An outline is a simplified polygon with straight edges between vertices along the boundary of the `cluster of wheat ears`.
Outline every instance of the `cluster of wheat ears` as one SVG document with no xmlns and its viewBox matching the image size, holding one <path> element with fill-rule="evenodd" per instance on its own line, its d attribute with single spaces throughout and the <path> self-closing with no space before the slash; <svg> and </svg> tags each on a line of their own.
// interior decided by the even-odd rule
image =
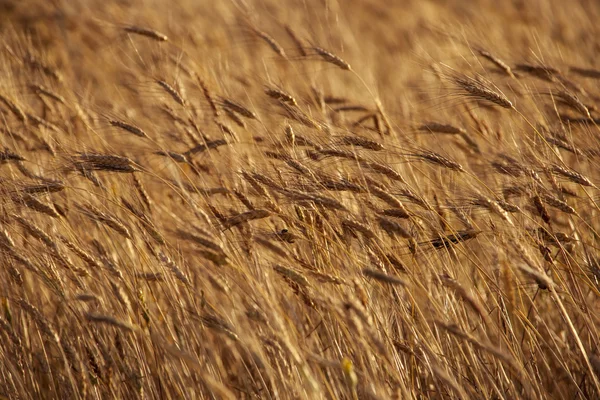
<svg viewBox="0 0 600 400">
<path fill-rule="evenodd" d="M 597 33 L 600 8 L 596 2 L 522 1 L 296 1 L 33 1 L 1 1 L 0 30 L 0 191 L 0 397 L 12 399 L 253 399 L 598 398 L 600 394 L 600 292 L 599 221 L 600 100 Z"/>
</svg>

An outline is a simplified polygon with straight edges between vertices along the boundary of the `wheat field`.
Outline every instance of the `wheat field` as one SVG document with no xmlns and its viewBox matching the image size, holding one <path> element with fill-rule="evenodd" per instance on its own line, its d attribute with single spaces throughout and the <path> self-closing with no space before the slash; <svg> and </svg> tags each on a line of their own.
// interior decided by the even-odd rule
<svg viewBox="0 0 600 400">
<path fill-rule="evenodd" d="M 596 1 L 240 0 L 206 1 L 130 0 L 0 0 L 0 186 L 2 193 L 0 217 L 0 399 L 592 399 L 600 397 L 600 258 L 598 254 L 600 222 L 600 118 L 599 5 Z"/>
</svg>

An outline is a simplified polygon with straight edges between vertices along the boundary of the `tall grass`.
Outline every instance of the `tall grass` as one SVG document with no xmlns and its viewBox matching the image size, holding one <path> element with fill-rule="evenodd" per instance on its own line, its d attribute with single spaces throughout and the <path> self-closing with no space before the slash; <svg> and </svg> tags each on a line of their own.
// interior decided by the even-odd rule
<svg viewBox="0 0 600 400">
<path fill-rule="evenodd" d="M 0 60 L 1 173 L 0 396 L 12 399 L 162 398 L 185 399 L 596 398 L 600 395 L 599 317 L 600 263 L 598 252 L 600 170 L 597 45 L 599 5 L 588 1 L 469 2 L 301 1 L 40 1 L 2 1 Z"/>
</svg>

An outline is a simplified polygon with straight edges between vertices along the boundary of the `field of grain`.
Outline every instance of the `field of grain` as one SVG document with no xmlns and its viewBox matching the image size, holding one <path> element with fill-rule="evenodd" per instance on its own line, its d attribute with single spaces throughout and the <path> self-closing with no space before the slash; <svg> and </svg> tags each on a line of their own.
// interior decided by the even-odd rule
<svg viewBox="0 0 600 400">
<path fill-rule="evenodd" d="M 323 0 L 54 0 L 1 0 L 0 5 L 0 186 L 2 193 L 0 216 L 0 399 L 591 399 L 600 397 L 600 237 L 600 144 L 599 4 L 595 1 Z"/>
</svg>

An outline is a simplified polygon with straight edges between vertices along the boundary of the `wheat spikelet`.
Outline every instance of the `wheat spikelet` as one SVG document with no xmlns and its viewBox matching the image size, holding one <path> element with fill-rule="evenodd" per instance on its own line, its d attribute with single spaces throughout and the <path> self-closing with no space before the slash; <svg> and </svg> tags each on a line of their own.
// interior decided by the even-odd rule
<svg viewBox="0 0 600 400">
<path fill-rule="evenodd" d="M 115 327 L 122 330 L 126 332 L 134 332 L 138 330 L 137 327 L 125 321 L 116 318 L 112 316 L 94 313 L 86 313 L 85 318 L 90 322 L 96 323 L 103 324 Z"/>
<path fill-rule="evenodd" d="M 249 176 L 255 181 L 277 191 L 281 191 L 284 190 L 283 187 L 278 184 L 272 179 L 262 174 L 255 172 L 250 175 L 247 176 Z"/>
<path fill-rule="evenodd" d="M 360 161 L 361 166 L 371 169 L 371 170 L 384 175 L 395 181 L 403 183 L 407 183 L 404 179 L 400 174 L 390 167 L 381 163 L 377 162 L 369 161 L 364 161 Z"/>
<path fill-rule="evenodd" d="M 58 181 L 44 180 L 44 183 L 38 184 L 27 185 L 19 187 L 18 191 L 31 195 L 47 194 L 60 192 L 65 189 L 65 185 L 62 181 Z"/>
<path fill-rule="evenodd" d="M 207 83 L 202 79 L 200 75 L 196 74 L 196 79 L 199 85 L 202 90 L 203 94 L 211 109 L 215 118 L 219 117 L 220 113 L 213 96 Z"/>
<path fill-rule="evenodd" d="M 426 210 L 432 211 L 433 209 L 424 198 L 419 195 L 415 193 L 409 188 L 403 188 L 399 190 L 397 194 L 405 198 L 409 201 L 421 207 Z"/>
<path fill-rule="evenodd" d="M 366 268 L 362 270 L 363 275 L 369 277 L 378 281 L 395 285 L 407 286 L 406 282 L 400 278 L 395 276 L 389 275 L 385 273 L 374 269 Z"/>
<path fill-rule="evenodd" d="M 484 196 L 480 196 L 472 201 L 472 204 L 482 206 L 486 208 L 492 212 L 497 214 L 510 224 L 513 224 L 510 218 L 507 213 L 508 211 L 498 202 L 492 199 L 488 198 Z M 506 202 L 502 204 L 507 204 Z"/>
<path fill-rule="evenodd" d="M 547 193 L 540 195 L 540 196 L 544 203 L 545 203 L 552 207 L 569 214 L 578 215 L 574 208 L 570 206 L 565 202 Z"/>
<path fill-rule="evenodd" d="M 579 149 L 567 142 L 561 139 L 553 137 L 545 137 L 545 140 L 549 143 L 577 155 L 582 155 L 585 153 Z"/>
<path fill-rule="evenodd" d="M 509 213 L 514 213 L 521 212 L 521 209 L 517 206 L 508 202 L 501 200 L 495 200 L 496 203 L 505 211 Z"/>
<path fill-rule="evenodd" d="M 151 210 L 152 206 L 152 201 L 144 187 L 141 181 L 136 174 L 135 175 L 134 173 L 133 178 L 134 185 L 139 196 L 142 201 L 148 210 Z"/>
<path fill-rule="evenodd" d="M 320 185 L 322 185 L 325 189 L 335 191 L 350 191 L 356 193 L 365 193 L 366 189 L 345 179 L 338 180 L 334 180 L 325 178 L 320 179 Z"/>
<path fill-rule="evenodd" d="M 201 153 L 207 150 L 214 149 L 229 144 L 226 140 L 222 139 L 216 139 L 218 140 L 208 141 L 204 144 L 201 144 L 190 149 L 184 153 L 183 154 L 184 156 L 189 157 L 192 155 L 196 154 Z"/>
<path fill-rule="evenodd" d="M 237 140 L 238 138 L 238 136 L 236 132 L 227 125 L 217 120 L 214 121 L 219 128 L 222 132 L 230 136 L 234 139 Z"/>
<path fill-rule="evenodd" d="M 244 193 L 237 189 L 233 189 L 232 191 L 235 196 L 241 201 L 244 206 L 250 210 L 255 210 L 256 208 L 252 202 Z"/>
<path fill-rule="evenodd" d="M 487 51 L 482 49 L 478 49 L 477 52 L 483 57 L 492 63 L 506 74 L 512 78 L 516 78 L 510 66 L 505 62 L 499 58 Z"/>
<path fill-rule="evenodd" d="M 101 267 L 100 262 L 90 254 L 86 252 L 77 245 L 71 241 L 67 237 L 60 235 L 58 235 L 59 238 L 66 247 L 74 253 L 91 267 L 95 269 L 100 269 Z"/>
<path fill-rule="evenodd" d="M 17 161 L 17 162 L 21 161 L 25 161 L 25 158 L 7 149 L 3 149 L 5 150 L 0 151 L 0 163 L 3 163 L 11 161 Z M 17 165 L 22 165 L 19 163 L 17 163 Z"/>
<path fill-rule="evenodd" d="M 420 125 L 417 129 L 421 131 L 434 133 L 453 134 L 466 134 L 466 130 L 462 128 L 447 124 L 435 122 L 428 122 Z"/>
<path fill-rule="evenodd" d="M 0 101 L 4 103 L 10 110 L 21 122 L 26 123 L 27 121 L 27 115 L 17 103 L 9 98 L 5 96 L 0 94 Z"/>
<path fill-rule="evenodd" d="M 552 166 L 551 171 L 566 178 L 575 183 L 579 184 L 583 186 L 587 186 L 596 187 L 588 178 L 577 172 L 555 164 Z"/>
<path fill-rule="evenodd" d="M 305 126 L 315 129 L 319 131 L 323 130 L 323 128 L 318 122 L 314 120 L 303 111 L 297 107 L 290 105 L 286 102 L 279 101 L 279 105 L 283 108 L 289 118 L 300 123 Z"/>
<path fill-rule="evenodd" d="M 45 214 L 54 218 L 58 218 L 61 216 L 54 207 L 44 203 L 35 197 L 30 194 L 26 193 L 22 193 L 12 197 L 14 202 L 25 206 L 35 211 Z"/>
<path fill-rule="evenodd" d="M 265 32 L 257 29 L 253 29 L 254 33 L 261 39 L 266 43 L 267 43 L 272 50 L 283 58 L 287 58 L 286 54 L 283 48 L 276 40 Z"/>
<path fill-rule="evenodd" d="M 268 87 L 264 89 L 264 93 L 268 96 L 274 99 L 293 106 L 297 106 L 297 102 L 295 98 L 289 94 L 280 89 L 271 87 Z"/>
<path fill-rule="evenodd" d="M 30 303 L 26 300 L 21 298 L 21 299 L 16 300 L 20 307 L 30 315 L 39 327 L 42 333 L 43 333 L 56 344 L 60 346 L 60 339 L 56 331 L 52 325 L 37 308 Z"/>
<path fill-rule="evenodd" d="M 410 218 L 410 214 L 408 212 L 405 208 L 393 208 L 391 209 L 385 209 L 378 212 L 380 214 L 386 216 L 402 219 L 406 219 Z"/>
<path fill-rule="evenodd" d="M 329 283 L 337 285 L 342 285 L 348 283 L 342 278 L 341 278 L 327 274 L 315 271 L 308 271 L 307 273 L 319 281 L 323 283 Z"/>
<path fill-rule="evenodd" d="M 454 79 L 455 84 L 466 92 L 472 97 L 478 99 L 485 100 L 498 105 L 504 108 L 510 109 L 514 108 L 512 104 L 504 94 L 489 87 L 483 83 L 467 77 L 455 76 Z"/>
<path fill-rule="evenodd" d="M 168 41 L 168 37 L 165 35 L 155 30 L 148 28 L 140 27 L 131 25 L 133 26 L 127 26 L 123 28 L 125 32 L 131 33 L 147 37 L 160 42 Z"/>
<path fill-rule="evenodd" d="M 439 238 L 433 239 L 427 243 L 434 247 L 435 249 L 446 248 L 456 244 L 470 240 L 478 236 L 479 232 L 478 231 L 469 229 L 464 231 L 457 231 L 457 233 L 447 235 Z"/>
<path fill-rule="evenodd" d="M 520 270 L 527 276 L 534 280 L 540 289 L 544 290 L 549 289 L 554 287 L 554 283 L 549 276 L 545 273 L 539 270 L 538 268 L 520 264 L 519 263 L 518 268 Z"/>
<path fill-rule="evenodd" d="M 596 69 L 587 68 L 575 67 L 571 67 L 570 70 L 572 72 L 583 77 L 595 79 L 600 79 L 600 71 Z"/>
<path fill-rule="evenodd" d="M 414 156 L 418 157 L 424 160 L 434 164 L 440 165 L 446 168 L 461 172 L 465 172 L 464 171 L 463 167 L 459 164 L 440 155 L 436 153 L 429 151 L 414 154 Z"/>
<path fill-rule="evenodd" d="M 457 281 L 453 278 L 448 275 L 439 275 L 439 277 L 443 285 L 450 288 L 454 290 L 456 294 L 474 310 L 482 319 L 482 320 L 486 320 L 488 314 L 482 305 Z"/>
<path fill-rule="evenodd" d="M 384 150 L 384 146 L 382 144 L 375 141 L 358 136 L 345 136 L 341 138 L 341 143 L 345 145 L 360 147 L 371 150 L 378 151 Z"/>
<path fill-rule="evenodd" d="M 127 239 L 133 239 L 133 238 L 129 230 L 122 221 L 120 221 L 115 217 L 102 212 L 91 205 L 83 206 L 76 203 L 76 207 L 85 215 L 93 220 L 95 220 L 104 224 Z"/>
<path fill-rule="evenodd" d="M 65 105 L 66 103 L 65 99 L 63 97 L 44 86 L 37 84 L 31 84 L 30 87 L 35 93 L 39 95 L 43 95 L 61 104 Z"/>
<path fill-rule="evenodd" d="M 328 208 L 336 210 L 347 210 L 342 203 L 334 199 L 325 196 L 313 194 L 306 193 L 296 190 L 291 190 L 281 189 L 280 192 L 292 200 L 307 201 L 313 202 L 315 205 L 319 205 Z"/>
<path fill-rule="evenodd" d="M 305 175 L 309 175 L 311 174 L 311 170 L 310 169 L 299 162 L 295 160 L 288 158 L 285 161 L 288 165 L 300 173 Z"/>
<path fill-rule="evenodd" d="M 104 171 L 128 173 L 139 171 L 139 170 L 134 164 L 132 160 L 126 157 L 122 156 L 93 153 L 82 153 L 73 157 L 72 160 L 73 165 L 76 170 L 85 172 L 98 171 Z"/>
<path fill-rule="evenodd" d="M 258 210 L 253 210 L 235 215 L 226 219 L 223 225 L 227 229 L 245 222 L 251 221 L 253 220 L 266 218 L 271 215 L 270 211 L 257 209 Z"/>
<path fill-rule="evenodd" d="M 346 62 L 339 57 L 328 51 L 319 47 L 315 46 L 311 48 L 326 62 L 334 65 L 344 70 L 351 71 L 351 66 Z"/>
<path fill-rule="evenodd" d="M 402 202 L 392 195 L 376 186 L 369 184 L 368 188 L 371 194 L 377 197 L 383 201 L 391 207 L 395 209 L 402 210 L 408 216 L 408 212 Z"/>
<path fill-rule="evenodd" d="M 531 64 L 527 63 L 520 63 L 515 66 L 515 70 L 524 72 L 550 82 L 555 82 L 560 74 L 558 70 L 552 67 L 548 66 Z"/>
<path fill-rule="evenodd" d="M 5 319 L 1 318 L 0 319 L 0 329 L 5 332 L 12 342 L 19 348 L 21 348 L 22 344 L 22 342 L 18 335 L 16 334 L 10 325 Z"/>
<path fill-rule="evenodd" d="M 586 117 L 591 119 L 592 118 L 588 107 L 584 105 L 578 97 L 574 94 L 566 90 L 561 90 L 553 93 L 553 95 L 557 98 L 564 102 L 565 104 L 584 115 Z"/>
<path fill-rule="evenodd" d="M 404 238 L 412 238 L 412 236 L 403 226 L 396 222 L 388 218 L 383 217 L 379 217 L 378 220 L 380 227 L 386 231 L 391 238 L 397 235 Z"/>
<path fill-rule="evenodd" d="M 532 197 L 532 201 L 535 208 L 542 220 L 548 224 L 550 224 L 551 219 L 549 214 L 540 196 L 536 194 Z"/>
<path fill-rule="evenodd" d="M 233 121 L 234 123 L 240 127 L 245 129 L 247 127 L 245 121 L 240 118 L 237 114 L 230 109 L 228 108 L 224 108 L 225 113 L 229 119 Z"/>
<path fill-rule="evenodd" d="M 173 87 L 163 80 L 157 79 L 155 82 L 176 102 L 182 106 L 186 106 L 186 102 L 185 100 L 179 92 Z"/>
<path fill-rule="evenodd" d="M 169 258 L 165 253 L 159 252 L 158 256 L 160 261 L 168 268 L 172 271 L 176 278 L 186 285 L 190 285 L 190 282 L 188 278 L 175 262 Z"/>
<path fill-rule="evenodd" d="M 304 45 L 302 40 L 300 39 L 289 25 L 286 25 L 285 28 L 286 32 L 290 38 L 293 42 L 297 50 L 300 55 L 305 57 L 309 55 L 307 53 Z"/>
<path fill-rule="evenodd" d="M 59 133 L 61 133 L 61 129 L 56 125 L 52 123 L 41 117 L 39 117 L 31 113 L 26 113 L 27 119 L 33 122 L 35 126 L 40 126 L 52 131 Z"/>
<path fill-rule="evenodd" d="M 202 323 L 207 327 L 218 332 L 226 334 L 229 338 L 235 341 L 239 341 L 239 337 L 234 331 L 233 327 L 228 323 L 221 318 L 215 315 L 208 314 L 204 314 L 199 317 Z"/>
<path fill-rule="evenodd" d="M 41 229 L 31 222 L 24 218 L 18 215 L 11 215 L 11 217 L 19 223 L 30 235 L 39 240 L 43 243 L 49 248 L 53 250 L 57 250 L 57 245 L 53 239 Z"/>
<path fill-rule="evenodd" d="M 32 53 L 27 53 L 23 59 L 24 62 L 32 69 L 41 71 L 45 75 L 49 77 L 58 82 L 62 82 L 63 78 L 62 74 L 55 68 L 36 57 Z"/>
<path fill-rule="evenodd" d="M 189 232 L 178 229 L 177 233 L 180 238 L 193 242 L 218 253 L 225 253 L 222 247 L 217 243 L 211 240 Z"/>
<path fill-rule="evenodd" d="M 342 227 L 359 232 L 365 237 L 369 239 L 375 239 L 376 235 L 373 231 L 366 226 L 362 224 L 357 221 L 351 219 L 343 218 L 341 222 Z"/>
<path fill-rule="evenodd" d="M 222 98 L 221 103 L 223 107 L 241 115 L 244 117 L 251 119 L 257 119 L 257 115 L 244 106 L 238 103 L 226 98 Z"/>
<path fill-rule="evenodd" d="M 181 163 L 187 164 L 189 162 L 185 155 L 176 152 L 170 151 L 158 151 L 153 154 L 164 156 L 170 158 L 175 161 Z"/>
<path fill-rule="evenodd" d="M 109 124 L 113 126 L 117 127 L 133 134 L 140 137 L 148 138 L 147 134 L 140 128 L 122 121 L 114 120 L 109 120 Z"/>
<path fill-rule="evenodd" d="M 291 280 L 295 283 L 305 288 L 309 287 L 310 284 L 306 277 L 296 270 L 280 265 L 276 265 L 272 267 L 274 270 L 283 276 Z"/>
</svg>

